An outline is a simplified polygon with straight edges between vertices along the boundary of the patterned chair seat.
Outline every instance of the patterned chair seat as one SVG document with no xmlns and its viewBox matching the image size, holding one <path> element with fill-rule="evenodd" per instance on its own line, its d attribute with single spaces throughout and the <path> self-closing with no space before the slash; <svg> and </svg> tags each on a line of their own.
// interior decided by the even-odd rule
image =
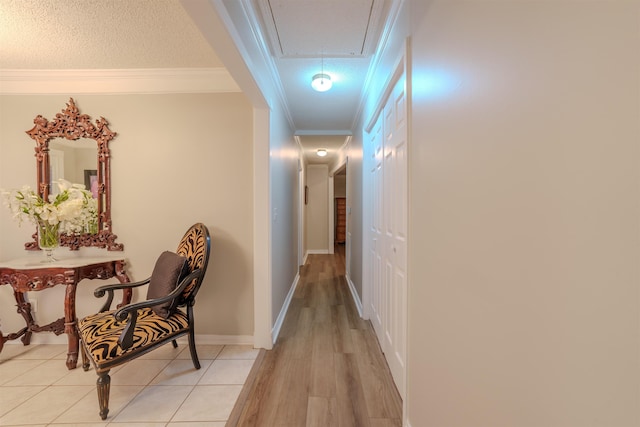
<svg viewBox="0 0 640 427">
<path fill-rule="evenodd" d="M 159 341 L 163 341 L 189 328 L 189 323 L 186 315 L 181 310 L 176 310 L 170 317 L 166 319 L 158 315 L 150 308 L 144 308 L 139 311 L 135 329 L 133 334 L 134 338 L 132 347 L 124 349 L 118 344 L 118 340 L 126 325 L 127 321 L 119 322 L 114 318 L 113 311 L 99 313 L 86 317 L 79 322 L 79 329 L 82 340 L 85 344 L 88 354 L 93 360 L 96 366 L 104 367 L 109 365 L 109 361 L 119 358 L 127 353 L 137 353 L 144 352 L 146 348 Z"/>
</svg>

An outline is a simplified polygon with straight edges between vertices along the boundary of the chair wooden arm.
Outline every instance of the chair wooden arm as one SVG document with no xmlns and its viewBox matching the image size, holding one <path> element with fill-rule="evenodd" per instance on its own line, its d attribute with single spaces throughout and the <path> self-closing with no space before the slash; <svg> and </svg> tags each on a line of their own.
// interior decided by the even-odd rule
<svg viewBox="0 0 640 427">
<path fill-rule="evenodd" d="M 130 304 L 120 308 L 114 314 L 115 319 L 120 322 L 127 320 L 127 323 L 118 340 L 120 347 L 124 349 L 130 348 L 133 344 L 133 335 L 135 330 L 138 313 L 138 310 L 155 306 L 173 300 L 181 295 L 185 287 L 195 279 L 199 277 L 202 273 L 201 269 L 196 269 L 182 280 L 171 293 L 163 297 Z"/>
<path fill-rule="evenodd" d="M 102 298 L 107 292 L 108 294 L 107 299 L 101 308 L 99 312 L 109 311 L 114 297 L 114 291 L 124 289 L 130 289 L 144 285 L 149 283 L 150 278 L 141 281 L 128 283 L 121 283 L 105 285 L 98 287 L 94 292 L 94 296 L 97 298 Z"/>
</svg>

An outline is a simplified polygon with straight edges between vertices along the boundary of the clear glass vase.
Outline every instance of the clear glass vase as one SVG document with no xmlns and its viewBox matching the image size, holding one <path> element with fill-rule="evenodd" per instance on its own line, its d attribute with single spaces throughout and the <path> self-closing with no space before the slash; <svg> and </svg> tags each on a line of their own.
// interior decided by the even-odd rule
<svg viewBox="0 0 640 427">
<path fill-rule="evenodd" d="M 39 248 L 44 251 L 45 257 L 44 262 L 54 262 L 53 251 L 55 249 L 59 246 L 59 224 L 50 224 L 46 222 L 39 222 L 37 226 L 38 242 Z"/>
<path fill-rule="evenodd" d="M 98 225 L 97 220 L 91 220 L 85 224 L 85 233 L 93 235 L 98 234 Z"/>
</svg>

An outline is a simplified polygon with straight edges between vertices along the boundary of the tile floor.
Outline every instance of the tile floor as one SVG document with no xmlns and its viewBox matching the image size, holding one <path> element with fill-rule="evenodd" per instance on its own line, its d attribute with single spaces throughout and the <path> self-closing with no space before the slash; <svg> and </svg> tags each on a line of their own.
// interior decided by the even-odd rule
<svg viewBox="0 0 640 427">
<path fill-rule="evenodd" d="M 179 346 L 176 350 L 169 344 L 133 361 L 115 368 L 111 372 L 110 412 L 106 421 L 100 421 L 95 383 L 97 376 L 92 369 L 86 373 L 81 367 L 70 371 L 65 367 L 66 345 L 32 345 L 6 344 L 0 355 L 0 426 L 43 426 L 70 427 L 116 426 L 155 427 L 224 427 L 259 351 L 245 345 L 198 345 L 198 353 L 201 364 L 201 370 L 194 370 L 187 343 L 179 341 Z"/>
</svg>

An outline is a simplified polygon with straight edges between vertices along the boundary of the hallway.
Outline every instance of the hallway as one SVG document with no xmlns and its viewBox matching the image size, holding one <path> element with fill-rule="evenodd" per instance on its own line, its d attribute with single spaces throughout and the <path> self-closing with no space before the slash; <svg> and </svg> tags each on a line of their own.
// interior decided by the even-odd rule
<svg viewBox="0 0 640 427">
<path fill-rule="evenodd" d="M 357 426 L 394 427 L 402 425 L 402 404 L 370 323 L 359 318 L 344 276 L 344 246 L 338 246 L 335 255 L 309 255 L 306 264 L 301 268 L 300 280 L 290 306 L 277 342 L 271 351 L 264 352 L 260 367 L 248 383 L 253 380 L 245 399 L 240 398 L 226 426 L 287 427 L 353 427 Z"/>
</svg>

